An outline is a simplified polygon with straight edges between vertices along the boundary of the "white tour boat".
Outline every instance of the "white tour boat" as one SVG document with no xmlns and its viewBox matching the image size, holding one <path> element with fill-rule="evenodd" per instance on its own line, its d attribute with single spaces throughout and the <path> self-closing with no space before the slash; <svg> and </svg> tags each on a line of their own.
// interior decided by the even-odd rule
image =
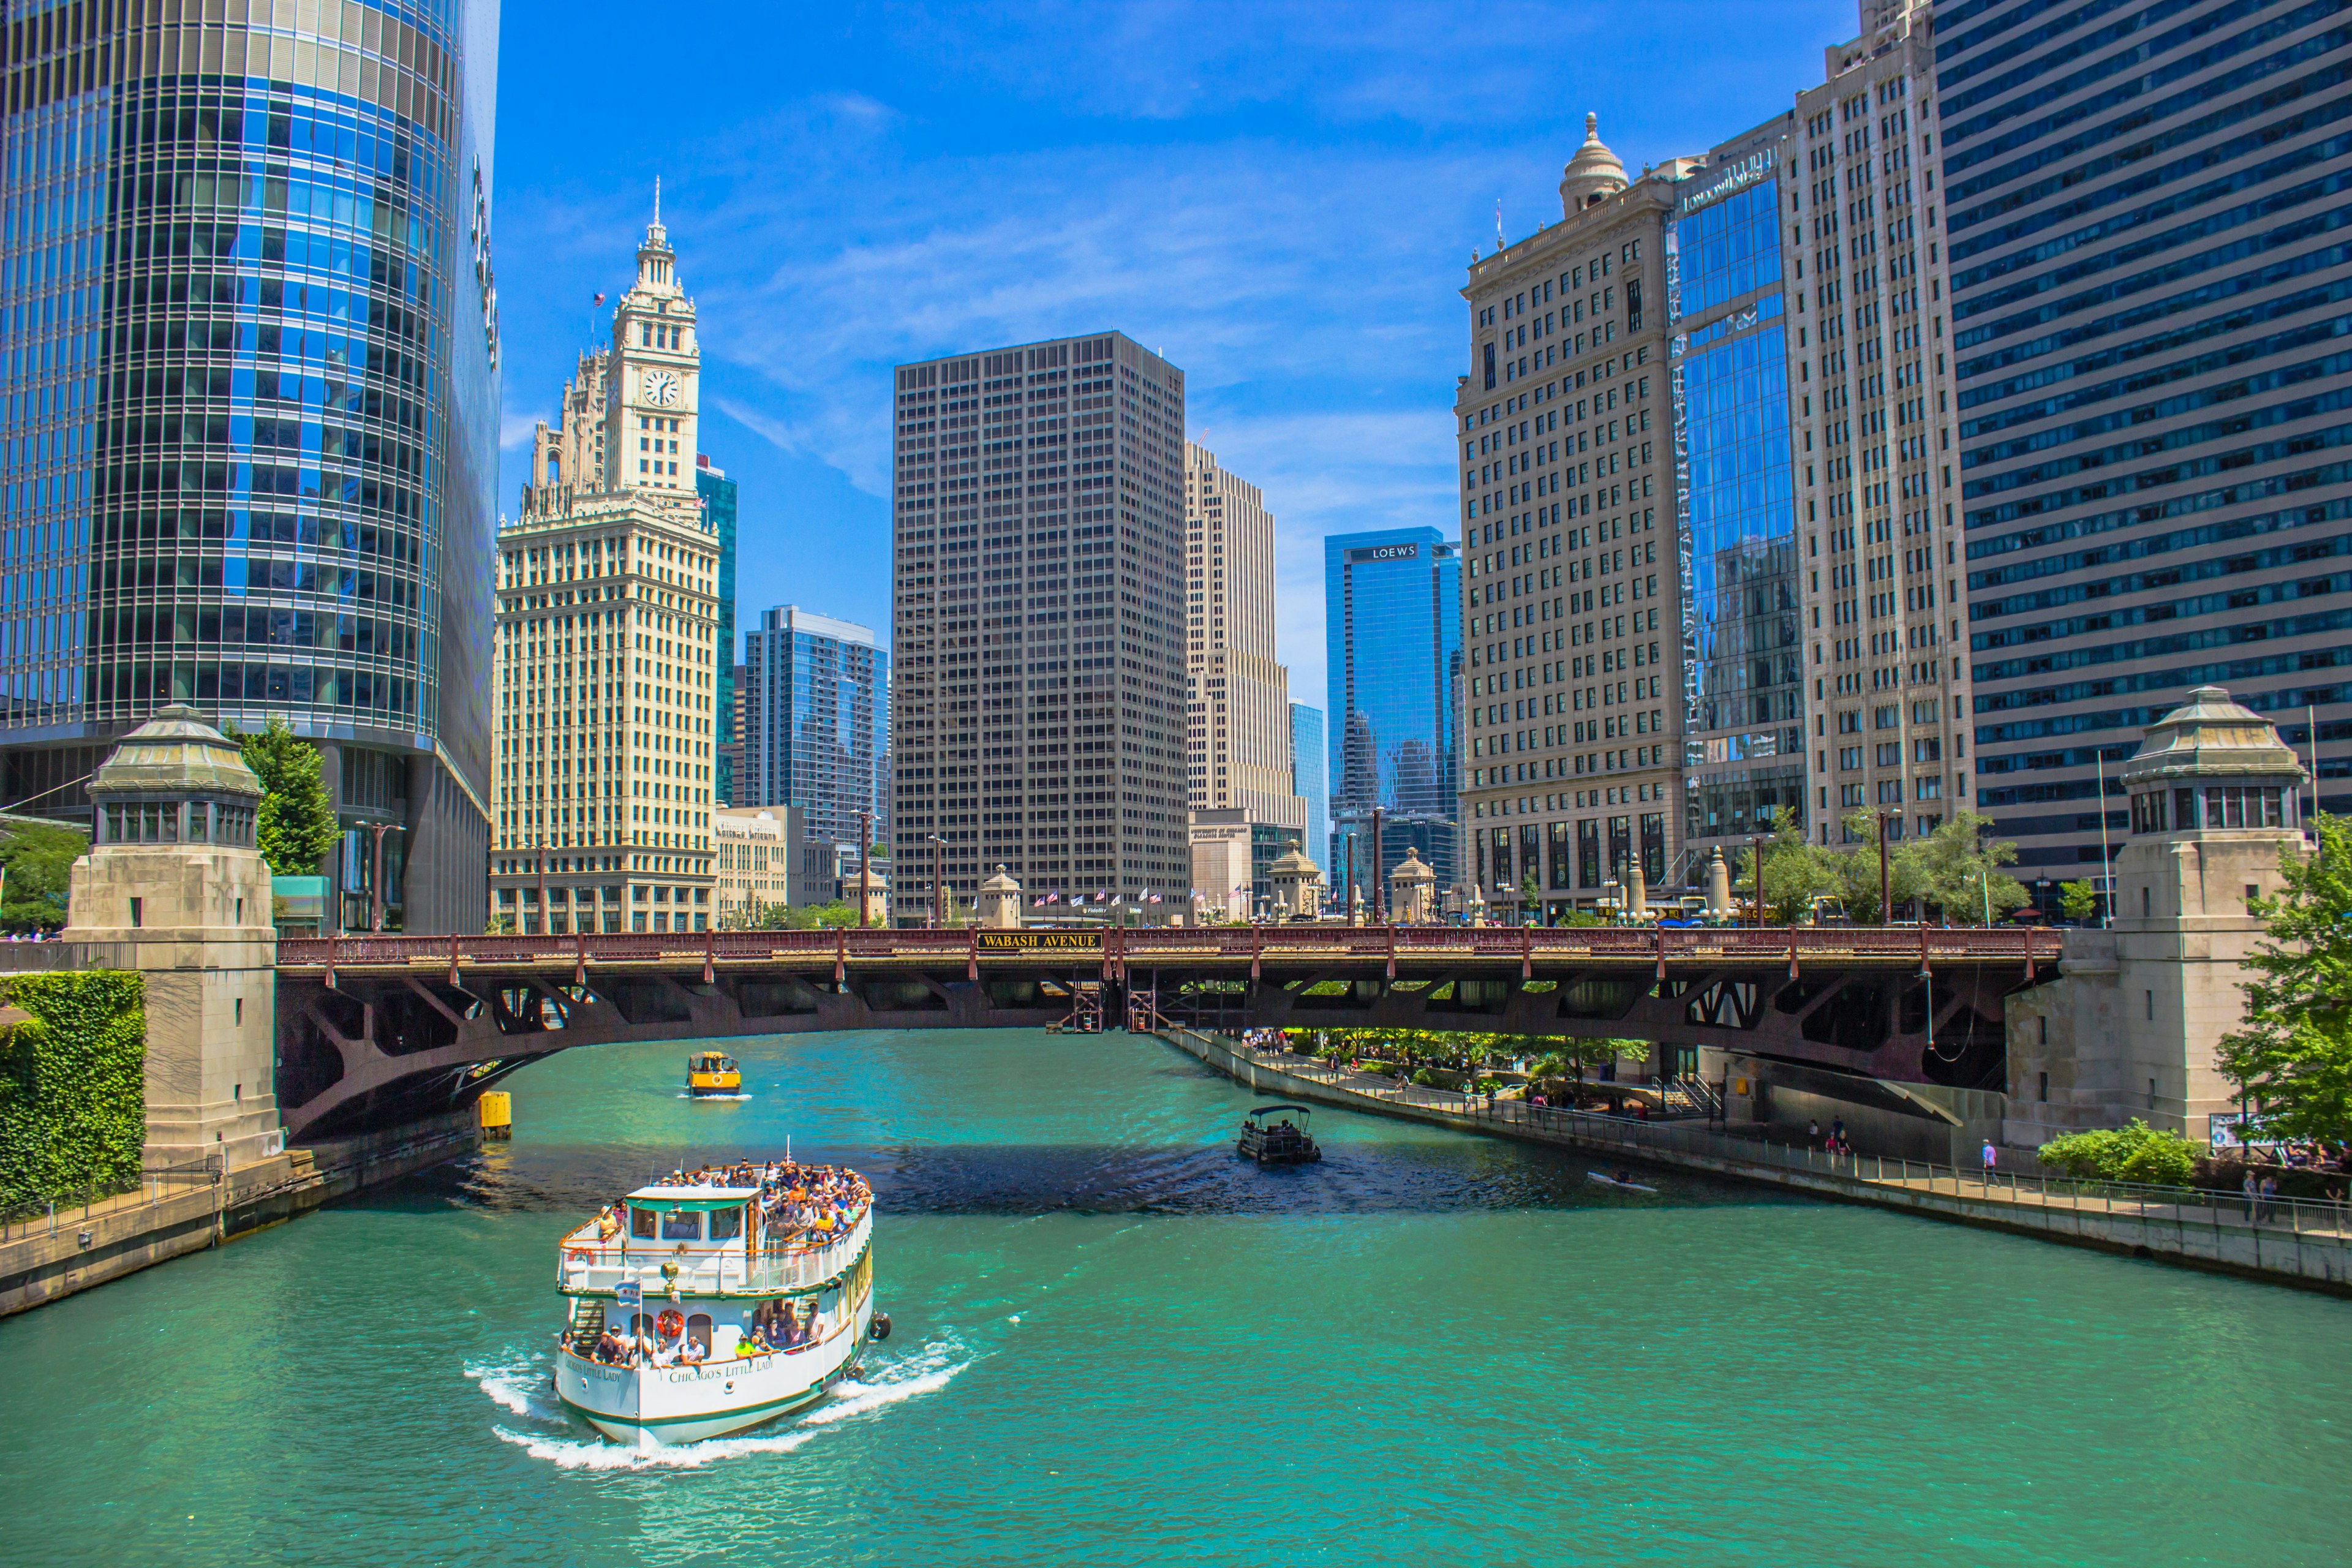
<svg viewBox="0 0 2352 1568">
<path fill-rule="evenodd" d="M 756 1426 L 809 1405 L 853 1372 L 864 1342 L 887 1336 L 888 1320 L 874 1312 L 870 1197 L 829 1233 L 787 1223 L 787 1210 L 768 1211 L 758 1185 L 657 1184 L 629 1193 L 622 1204 L 567 1236 L 562 1245 L 558 1284 L 569 1309 L 553 1382 L 560 1399 L 611 1438 L 640 1447 L 696 1442 Z"/>
</svg>

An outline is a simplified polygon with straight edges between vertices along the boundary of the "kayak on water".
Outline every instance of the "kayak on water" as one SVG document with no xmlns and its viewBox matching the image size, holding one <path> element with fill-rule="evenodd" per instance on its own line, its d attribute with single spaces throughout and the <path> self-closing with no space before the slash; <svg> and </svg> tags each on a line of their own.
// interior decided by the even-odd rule
<svg viewBox="0 0 2352 1568">
<path fill-rule="evenodd" d="M 1654 1194 L 1660 1190 L 1655 1187 L 1639 1184 L 1630 1180 L 1631 1173 L 1622 1171 L 1613 1175 L 1588 1170 L 1586 1173 L 1588 1182 L 1608 1187 Z"/>
</svg>

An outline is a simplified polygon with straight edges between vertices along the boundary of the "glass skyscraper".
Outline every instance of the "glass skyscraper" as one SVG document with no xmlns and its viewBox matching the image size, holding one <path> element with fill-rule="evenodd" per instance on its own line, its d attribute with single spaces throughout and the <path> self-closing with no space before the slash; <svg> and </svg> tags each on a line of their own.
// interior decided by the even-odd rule
<svg viewBox="0 0 2352 1568">
<path fill-rule="evenodd" d="M 741 754 L 740 739 L 736 728 L 734 691 L 734 662 L 737 647 L 735 613 L 738 498 L 738 483 L 727 478 L 724 471 L 710 465 L 707 457 L 698 455 L 694 483 L 718 542 L 719 575 L 719 633 L 716 656 L 717 732 L 715 754 L 715 797 L 720 805 L 736 805 L 735 782 Z"/>
<path fill-rule="evenodd" d="M 1407 845 L 1417 846 L 1444 887 L 1457 879 L 1457 719 L 1461 700 L 1460 555 L 1457 548 L 1434 528 L 1410 528 L 1326 537 L 1328 679 L 1342 732 L 1329 761 L 1335 861 L 1345 854 L 1336 844 L 1355 833 L 1360 877 L 1370 877 L 1370 817 L 1375 806 L 1383 808 L 1381 877 L 1403 858 Z"/>
<path fill-rule="evenodd" d="M 1295 702 L 1288 704 L 1292 791 L 1305 800 L 1307 814 L 1307 853 L 1322 862 L 1327 886 L 1337 886 L 1331 875 L 1329 813 L 1324 714 L 1320 709 Z"/>
<path fill-rule="evenodd" d="M 744 635 L 745 725 L 740 807 L 794 805 L 803 807 L 810 837 L 843 846 L 858 844 L 858 812 L 870 813 L 877 830 L 882 825 L 880 787 L 888 732 L 888 657 L 872 629 L 786 605 L 765 612 L 760 626 Z"/>
<path fill-rule="evenodd" d="M 388 903 L 408 930 L 481 930 L 486 915 L 488 649 L 497 424 L 497 328 L 487 226 L 498 14 L 495 0 L 424 0 L 404 6 L 268 5 L 143 7 L 84 3 L 12 5 L 5 126 L 0 133 L 0 805 L 87 820 L 82 782 L 118 736 L 174 701 L 247 729 L 278 716 L 320 745 L 347 838 L 335 864 L 348 921 L 369 901 L 366 823 L 398 823 L 385 847 Z"/>
<path fill-rule="evenodd" d="M 1686 848 L 1703 854 L 1710 840 L 1738 839 L 1769 827 L 1783 810 L 1802 817 L 1805 779 L 1800 591 L 1790 453 L 1788 350 L 1779 211 L 1784 205 L 1773 151 L 1783 129 L 1777 123 L 1717 151 L 1685 182 L 1667 223 L 1667 305 L 1682 593 L 1682 687 Z"/>
<path fill-rule="evenodd" d="M 2146 727 L 2199 684 L 2221 684 L 2307 751 L 2315 713 L 2325 805 L 2345 811 L 2352 716 L 2352 482 L 2347 462 L 2352 240 L 2346 237 L 2352 140 L 2344 117 L 2352 45 L 2343 5 L 2285 0 L 2182 0 L 2088 5 L 2038 0 L 1959 0 L 1936 7 L 1939 145 L 1966 548 L 1979 803 L 2020 846 L 2022 877 L 2092 877 L 2127 824 L 2113 774 Z"/>
</svg>

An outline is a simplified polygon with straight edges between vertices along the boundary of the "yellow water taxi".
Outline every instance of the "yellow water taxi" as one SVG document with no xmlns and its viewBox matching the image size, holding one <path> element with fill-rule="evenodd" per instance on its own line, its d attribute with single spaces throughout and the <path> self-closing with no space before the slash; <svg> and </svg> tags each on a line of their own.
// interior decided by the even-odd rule
<svg viewBox="0 0 2352 1568">
<path fill-rule="evenodd" d="M 741 1079 L 738 1064 L 733 1058 L 713 1050 L 690 1055 L 688 1064 L 687 1090 L 691 1097 L 733 1095 L 740 1092 Z"/>
</svg>

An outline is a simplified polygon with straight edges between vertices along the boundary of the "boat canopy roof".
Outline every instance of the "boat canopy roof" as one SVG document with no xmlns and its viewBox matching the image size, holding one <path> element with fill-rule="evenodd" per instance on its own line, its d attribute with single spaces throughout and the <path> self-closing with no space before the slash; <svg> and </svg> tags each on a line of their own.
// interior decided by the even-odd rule
<svg viewBox="0 0 2352 1568">
<path fill-rule="evenodd" d="M 709 1210 L 738 1206 L 758 1196 L 760 1189 L 753 1187 L 688 1186 L 656 1185 L 638 1189 L 627 1194 L 627 1200 L 633 1206 L 680 1210 Z"/>
<path fill-rule="evenodd" d="M 1302 1115 L 1311 1115 L 1311 1108 L 1304 1105 L 1293 1104 L 1273 1104 L 1255 1108 L 1249 1112 L 1250 1117 L 1262 1117 L 1276 1112 L 1296 1111 Z"/>
</svg>

